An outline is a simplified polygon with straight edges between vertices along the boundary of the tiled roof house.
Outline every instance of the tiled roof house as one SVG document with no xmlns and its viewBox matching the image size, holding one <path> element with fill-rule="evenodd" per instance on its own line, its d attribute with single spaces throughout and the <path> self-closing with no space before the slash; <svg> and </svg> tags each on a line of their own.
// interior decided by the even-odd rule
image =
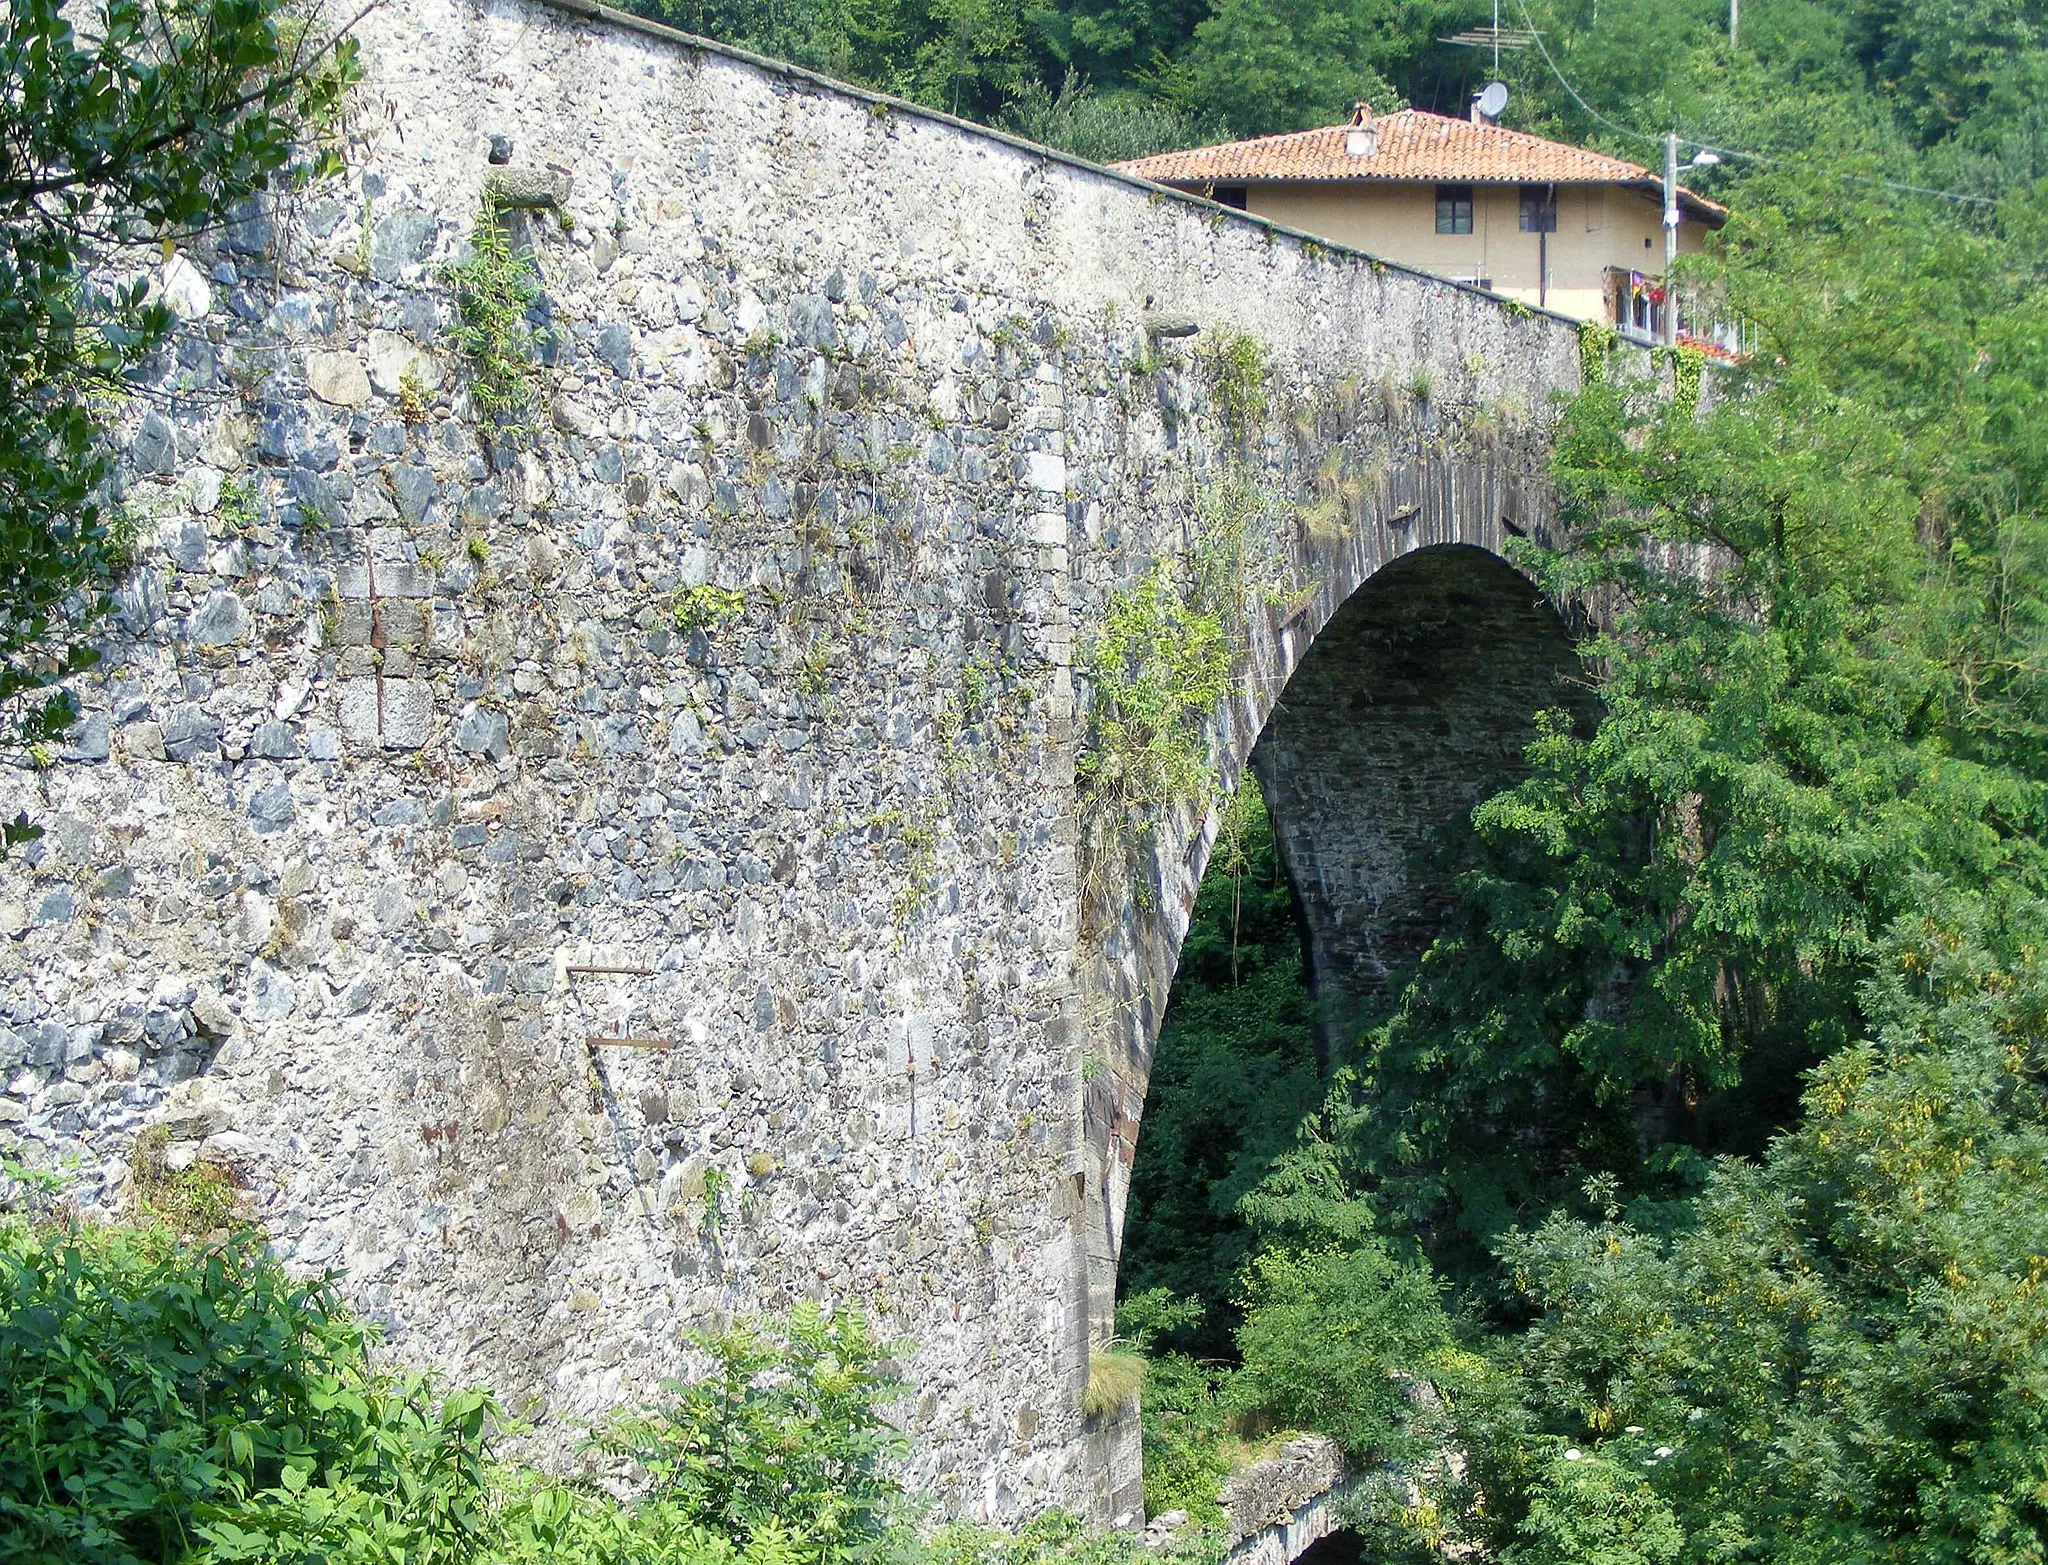
<svg viewBox="0 0 2048 1565">
<path fill-rule="evenodd" d="M 1411 109 L 1375 116 L 1362 103 L 1348 124 L 1150 156 L 1116 165 L 1122 171 L 1199 194 L 1358 249 L 1584 319 L 1606 318 L 1638 335 L 1654 336 L 1664 262 L 1661 176 L 1644 166 L 1504 127 L 1478 116 L 1458 119 Z M 1679 250 L 1693 251 L 1727 218 L 1725 208 L 1681 188 Z"/>
</svg>

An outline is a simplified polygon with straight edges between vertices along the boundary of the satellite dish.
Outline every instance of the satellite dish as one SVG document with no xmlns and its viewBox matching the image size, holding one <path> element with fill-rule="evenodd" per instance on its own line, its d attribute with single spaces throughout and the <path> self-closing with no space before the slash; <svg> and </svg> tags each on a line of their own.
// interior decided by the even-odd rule
<svg viewBox="0 0 2048 1565">
<path fill-rule="evenodd" d="M 1507 86 L 1498 80 L 1487 85 L 1477 97 L 1476 106 L 1479 112 L 1490 120 L 1498 118 L 1508 102 L 1509 92 Z"/>
</svg>

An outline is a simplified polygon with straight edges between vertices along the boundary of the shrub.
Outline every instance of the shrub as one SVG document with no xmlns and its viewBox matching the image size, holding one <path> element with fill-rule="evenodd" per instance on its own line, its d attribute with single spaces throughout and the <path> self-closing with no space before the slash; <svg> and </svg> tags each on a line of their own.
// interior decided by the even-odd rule
<svg viewBox="0 0 2048 1565">
<path fill-rule="evenodd" d="M 1227 1391 L 1232 1406 L 1277 1428 L 1312 1428 L 1333 1437 L 1355 1459 L 1399 1460 L 1414 1453 L 1404 1378 L 1443 1361 L 1451 1339 L 1439 1284 L 1423 1263 L 1399 1261 L 1369 1240 L 1353 1248 L 1296 1254 L 1271 1250 L 1254 1258 L 1245 1272 L 1245 1321 L 1236 1334 L 1243 1365 Z"/>
<path fill-rule="evenodd" d="M 365 1364 L 366 1329 L 346 1313 L 326 1285 L 290 1280 L 252 1234 L 201 1247 L 182 1244 L 164 1230 L 36 1228 L 15 1220 L 0 1228 L 0 1559 L 27 1564 L 139 1565 L 157 1561 L 404 1561 L 448 1565 L 474 1558 L 485 1541 L 483 1434 L 491 1403 L 476 1392 L 436 1401 L 417 1378 L 372 1376 Z"/>
<path fill-rule="evenodd" d="M 632 1461 L 629 1498 L 594 1480 L 561 1480 L 494 1459 L 495 1404 L 480 1390 L 437 1395 L 428 1381 L 371 1367 L 371 1330 L 348 1314 L 327 1284 L 291 1280 L 247 1230 L 200 1247 L 158 1228 L 74 1228 L 0 1221 L 0 1560 L 12 1565 L 836 1565 L 1133 1565 L 1145 1555 L 1137 1541 L 1054 1512 L 1013 1535 L 962 1525 L 922 1541 L 890 1464 L 904 1442 L 881 1412 L 902 1390 L 863 1317 L 800 1304 L 784 1322 L 753 1322 L 695 1340 L 713 1362 L 704 1379 L 668 1385 L 665 1406 L 615 1420 L 594 1442 L 604 1453 Z"/>
<path fill-rule="evenodd" d="M 781 1325 L 762 1322 L 692 1339 L 713 1361 L 707 1377 L 667 1384 L 668 1405 L 654 1412 L 619 1419 L 598 1438 L 601 1448 L 631 1458 L 647 1476 L 644 1523 L 663 1532 L 705 1528 L 740 1545 L 789 1546 L 800 1559 L 827 1560 L 877 1546 L 903 1518 L 903 1495 L 887 1466 L 904 1441 L 880 1410 L 903 1389 L 886 1368 L 886 1351 L 858 1312 L 823 1313 L 815 1304 L 800 1302 Z"/>
<path fill-rule="evenodd" d="M 527 312 L 541 296 L 530 252 L 515 249 L 502 216 L 487 199 L 471 232 L 469 257 L 444 269 L 443 278 L 454 289 L 459 317 L 450 336 L 471 365 L 471 401 L 482 420 L 504 426 L 517 425 L 532 401 L 535 358 L 543 337 L 528 321 Z"/>
<path fill-rule="evenodd" d="M 1682 1550 L 1684 1537 L 1671 1511 L 1642 1480 L 1612 1461 L 1569 1447 L 1558 1452 L 1515 1535 L 1515 1541 L 1502 1555 L 1503 1565 L 1673 1565 Z"/>
</svg>

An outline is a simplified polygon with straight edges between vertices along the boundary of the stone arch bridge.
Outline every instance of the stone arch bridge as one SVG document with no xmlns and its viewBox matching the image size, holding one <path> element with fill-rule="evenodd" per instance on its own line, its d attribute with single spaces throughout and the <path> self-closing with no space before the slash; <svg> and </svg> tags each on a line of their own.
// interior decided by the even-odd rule
<svg viewBox="0 0 2048 1565">
<path fill-rule="evenodd" d="M 182 324 L 127 410 L 124 494 L 147 543 L 69 744 L 45 765 L 0 766 L 0 793 L 49 829 L 0 871 L 0 1129 L 74 1170 L 81 1203 L 118 1207 L 135 1132 L 168 1124 L 173 1156 L 230 1163 L 289 1261 L 335 1272 L 401 1355 L 489 1384 L 559 1440 L 682 1367 L 684 1329 L 808 1296 L 861 1307 L 908 1340 L 910 1477 L 955 1512 L 999 1521 L 1056 1502 L 1116 1520 L 1138 1505 L 1135 1417 L 1083 1418 L 1088 1354 L 1109 1335 L 1116 1252 L 1153 1038 L 1214 827 L 1206 808 L 1163 808 L 1083 907 L 1087 654 L 1110 606 L 1157 564 L 1179 580 L 1220 528 L 1247 527 L 1230 606 L 1241 646 L 1212 747 L 1225 780 L 1252 758 L 1269 791 L 1326 994 L 1360 993 L 1426 930 L 1435 898 L 1411 851 L 1516 758 L 1534 709 L 1568 699 L 1573 659 L 1558 616 L 1500 558 L 1509 537 L 1545 535 L 1545 409 L 1580 379 L 1573 326 L 972 127 L 565 0 L 409 0 L 368 13 L 345 181 L 249 212 L 157 273 Z M 488 194 L 537 267 L 535 404 L 522 428 L 478 419 L 449 278 Z"/>
</svg>

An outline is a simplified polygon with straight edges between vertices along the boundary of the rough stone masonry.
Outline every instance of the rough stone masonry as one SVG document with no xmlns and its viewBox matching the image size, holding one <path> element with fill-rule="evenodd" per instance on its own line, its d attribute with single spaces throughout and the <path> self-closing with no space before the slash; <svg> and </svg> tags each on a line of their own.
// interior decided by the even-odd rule
<svg viewBox="0 0 2048 1565">
<path fill-rule="evenodd" d="M 1156 564 L 1183 574 L 1231 513 L 1246 519 L 1234 697 L 1213 724 L 1218 777 L 1232 786 L 1298 662 L 1344 640 L 1311 703 L 1327 743 L 1284 742 L 1265 759 L 1327 985 L 1364 983 L 1428 888 L 1404 853 L 1505 763 L 1560 663 L 1557 616 L 1491 555 L 1546 525 L 1540 472 L 1547 398 L 1579 380 L 1573 327 L 979 130 L 574 4 L 408 0 L 368 12 L 345 181 L 261 206 L 153 270 L 181 325 L 127 407 L 122 497 L 145 542 L 67 747 L 0 765 L 0 804 L 44 821 L 45 838 L 0 866 L 0 1132 L 69 1175 L 82 1206 L 118 1210 L 137 1131 L 167 1124 L 174 1158 L 231 1165 L 291 1265 L 335 1274 L 400 1357 L 496 1387 L 554 1446 L 687 1365 L 681 1333 L 804 1296 L 867 1309 L 908 1351 L 909 1477 L 954 1513 L 1001 1521 L 1054 1502 L 1124 1520 L 1138 1507 L 1135 1417 L 1080 1412 L 1090 1350 L 1108 1339 L 1124 1198 L 1154 1034 L 1215 822 L 1206 800 L 1135 821 L 1092 818 L 1076 772 L 1090 733 L 1087 654 L 1109 608 Z M 532 251 L 537 395 L 523 431 L 479 416 L 447 271 L 486 220 Z M 1378 670 L 1393 672 L 1405 761 L 1344 792 Z M 1427 560 L 1379 613 L 1333 615 L 1391 559 Z M 1471 604 L 1479 653 L 1406 656 L 1404 636 L 1456 648 Z"/>
</svg>

